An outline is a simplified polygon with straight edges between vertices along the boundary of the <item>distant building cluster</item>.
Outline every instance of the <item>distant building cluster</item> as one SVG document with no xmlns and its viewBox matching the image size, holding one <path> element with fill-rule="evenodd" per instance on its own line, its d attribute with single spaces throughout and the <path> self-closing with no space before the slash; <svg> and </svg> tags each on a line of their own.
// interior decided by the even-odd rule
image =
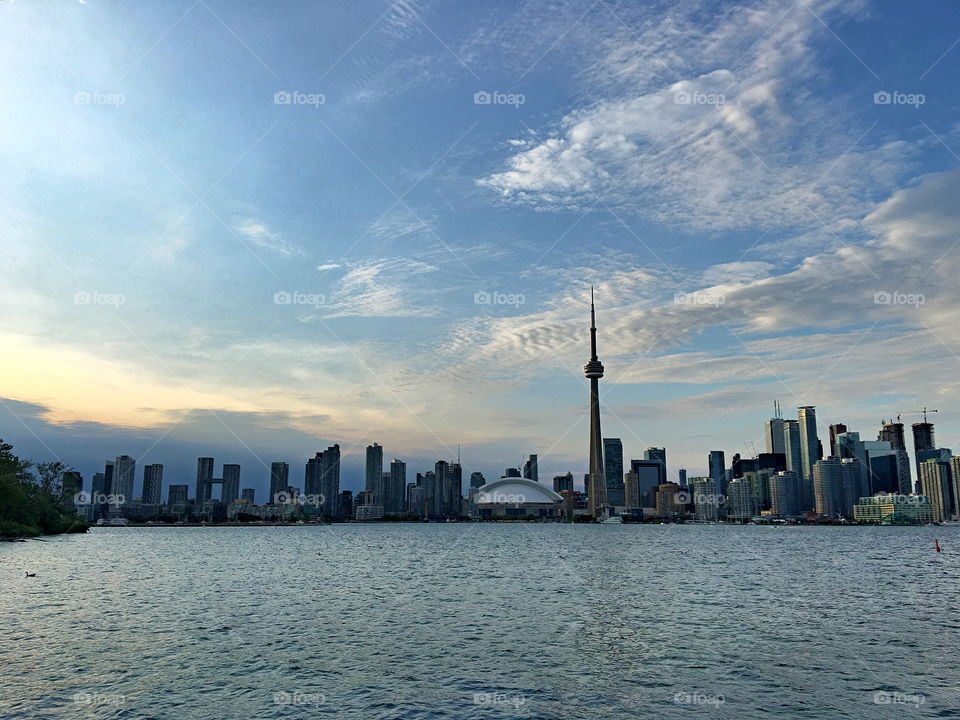
<svg viewBox="0 0 960 720">
<path fill-rule="evenodd" d="M 728 465 L 724 450 L 709 450 L 706 476 L 691 477 L 680 467 L 675 481 L 668 478 L 666 447 L 647 447 L 641 459 L 624 460 L 622 439 L 601 436 L 599 386 L 605 370 L 597 355 L 596 315 L 591 291 L 590 359 L 583 369 L 590 386 L 589 472 L 583 477 L 584 491 L 575 490 L 572 473 L 554 476 L 551 488 L 540 482 L 538 456 L 530 455 L 520 468 L 507 468 L 501 478 L 488 483 L 481 472 L 472 472 L 465 496 L 462 463 L 442 460 L 408 483 L 406 463 L 394 458 L 386 471 L 382 446 L 374 443 L 366 448 L 364 488 L 355 495 L 340 488 L 341 446 L 333 445 L 306 461 L 302 487 L 291 485 L 286 461 L 271 464 L 268 497 L 258 505 L 253 488 L 241 488 L 239 464 L 225 464 L 216 478 L 214 457 L 199 457 L 193 495 L 186 484 L 170 484 L 165 504 L 160 501 L 164 466 L 155 463 L 144 468 L 142 497 L 132 498 L 136 461 L 128 455 L 119 456 L 93 477 L 91 491 L 79 505 L 91 520 L 116 517 L 224 521 L 321 521 L 415 519 L 428 521 L 536 519 L 623 522 L 651 520 L 706 522 L 850 522 L 900 524 L 960 521 L 960 457 L 954 457 L 950 449 L 936 447 L 934 428 L 923 409 L 923 422 L 912 424 L 915 481 L 901 421 L 883 420 L 876 440 L 866 440 L 843 424 L 830 425 L 827 452 L 819 436 L 815 406 L 799 406 L 796 419 L 784 418 L 778 403 L 773 417 L 764 423 L 765 452 L 753 452 L 753 458 L 734 454 Z"/>
</svg>

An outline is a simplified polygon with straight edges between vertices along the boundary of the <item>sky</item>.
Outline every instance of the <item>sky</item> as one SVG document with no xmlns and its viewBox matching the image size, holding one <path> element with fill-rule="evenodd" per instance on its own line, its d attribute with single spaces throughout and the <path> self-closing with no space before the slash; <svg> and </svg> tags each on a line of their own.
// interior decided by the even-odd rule
<svg viewBox="0 0 960 720">
<path fill-rule="evenodd" d="M 266 490 L 271 461 L 287 460 L 296 486 L 307 458 L 336 442 L 344 452 L 342 487 L 361 489 L 364 447 L 375 441 L 408 464 L 409 478 L 461 453 L 464 470 L 494 478 L 532 452 L 539 454 L 541 478 L 586 471 L 590 285 L 596 291 L 604 437 L 622 437 L 625 458 L 640 457 L 647 446 L 666 446 L 670 473 L 705 474 L 707 451 L 763 452 L 762 426 L 777 399 L 791 418 L 799 405 L 817 405 L 820 438 L 837 421 L 873 440 L 883 418 L 930 406 L 940 446 L 958 445 L 960 199 L 960 9 L 950 0 L 921 3 L 802 0 L 795 2 L 439 1 L 267 2 L 203 0 L 162 3 L 5 0 L 0 10 L 0 264 L 0 436 L 35 461 L 62 459 L 89 477 L 116 455 L 131 454 L 140 466 L 163 462 L 166 483 L 193 483 L 198 455 L 242 464 L 241 486 Z"/>
</svg>

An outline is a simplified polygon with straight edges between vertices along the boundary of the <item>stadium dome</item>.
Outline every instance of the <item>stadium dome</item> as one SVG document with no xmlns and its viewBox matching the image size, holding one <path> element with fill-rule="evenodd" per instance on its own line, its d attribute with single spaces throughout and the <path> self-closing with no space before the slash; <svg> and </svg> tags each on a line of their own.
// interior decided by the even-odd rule
<svg viewBox="0 0 960 720">
<path fill-rule="evenodd" d="M 498 480 L 485 484 L 479 488 L 475 500 L 478 505 L 502 505 L 553 504 L 562 502 L 562 497 L 554 491 L 539 483 L 529 479 L 514 477 L 503 477 Z"/>
</svg>

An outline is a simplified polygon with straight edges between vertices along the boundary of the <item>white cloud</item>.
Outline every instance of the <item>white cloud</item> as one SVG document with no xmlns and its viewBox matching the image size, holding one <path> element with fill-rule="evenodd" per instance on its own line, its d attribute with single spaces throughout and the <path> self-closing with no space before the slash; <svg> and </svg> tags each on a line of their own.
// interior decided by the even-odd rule
<svg viewBox="0 0 960 720">
<path fill-rule="evenodd" d="M 351 265 L 349 270 L 340 280 L 337 288 L 324 308 L 326 318 L 346 317 L 431 317 L 437 312 L 424 301 L 423 276 L 437 270 L 433 266 L 416 261 L 403 259 L 385 259 Z"/>
<path fill-rule="evenodd" d="M 287 241 L 280 233 L 272 231 L 266 224 L 253 218 L 246 218 L 236 229 L 239 234 L 259 247 L 286 257 L 301 254 L 299 248 Z"/>
</svg>

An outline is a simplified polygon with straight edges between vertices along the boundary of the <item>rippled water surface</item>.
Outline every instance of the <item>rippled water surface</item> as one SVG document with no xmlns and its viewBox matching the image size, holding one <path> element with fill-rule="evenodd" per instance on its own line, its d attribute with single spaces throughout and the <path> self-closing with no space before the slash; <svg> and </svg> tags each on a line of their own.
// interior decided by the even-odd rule
<svg viewBox="0 0 960 720">
<path fill-rule="evenodd" d="M 352 718 L 771 718 L 960 718 L 960 528 L 855 528 L 425 524 L 359 524 L 321 527 L 95 529 L 85 535 L 0 545 L 2 633 L 0 644 L 0 718 L 97 718 L 230 719 L 333 717 Z M 944 552 L 932 551 L 937 536 Z"/>
</svg>

